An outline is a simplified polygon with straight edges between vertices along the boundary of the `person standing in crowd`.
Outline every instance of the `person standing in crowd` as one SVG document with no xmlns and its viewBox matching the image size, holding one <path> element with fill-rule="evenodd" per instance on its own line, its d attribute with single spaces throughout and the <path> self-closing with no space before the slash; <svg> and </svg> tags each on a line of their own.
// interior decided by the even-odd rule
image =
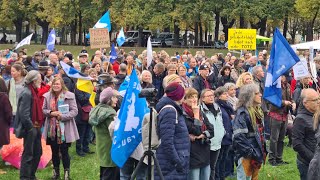
<svg viewBox="0 0 320 180">
<path fill-rule="evenodd" d="M 315 133 L 313 126 L 313 118 L 314 114 L 319 107 L 320 101 L 318 93 L 312 89 L 308 88 L 301 91 L 300 104 L 298 109 L 296 118 L 293 124 L 292 135 L 292 142 L 293 148 L 297 153 L 297 165 L 300 175 L 300 180 L 308 180 L 308 172 L 309 164 L 314 154 L 316 146 L 316 142 Z"/>
<path fill-rule="evenodd" d="M 230 103 L 231 104 L 235 112 L 236 110 L 236 106 L 238 102 L 238 98 L 236 96 L 236 85 L 233 83 L 227 83 L 223 86 L 228 90 L 228 101 L 227 99 L 228 103 Z"/>
<path fill-rule="evenodd" d="M 73 92 L 75 91 L 75 83 L 73 78 L 69 77 L 63 69 L 62 66 L 59 65 L 58 67 L 59 71 L 60 78 L 61 76 L 62 78 L 64 82 L 64 83 L 68 89 L 68 91 Z"/>
<path fill-rule="evenodd" d="M 50 61 L 49 66 L 53 67 L 54 71 L 54 75 L 59 73 L 57 72 L 59 71 L 58 68 L 58 62 L 59 64 L 58 60 L 58 56 L 54 53 L 52 53 L 49 55 L 49 59 Z"/>
<path fill-rule="evenodd" d="M 266 155 L 266 145 L 265 140 L 263 136 L 263 112 L 261 108 L 261 98 L 262 94 L 260 93 L 259 88 L 256 84 L 248 84 L 240 87 L 239 100 L 236 115 L 233 125 L 235 154 L 236 154 L 238 160 L 237 175 L 237 179 L 247 179 L 258 180 L 259 173 L 262 163 L 264 163 Z"/>
<path fill-rule="evenodd" d="M 246 72 L 252 73 L 252 70 L 255 65 L 256 67 L 257 61 L 257 57 L 255 56 L 253 56 L 249 58 L 248 63 L 245 64 L 243 68 L 245 71 Z"/>
<path fill-rule="evenodd" d="M 293 100 L 297 106 L 297 112 L 300 107 L 301 99 L 301 94 L 303 89 L 312 88 L 310 85 L 311 79 L 311 77 L 309 76 L 307 77 L 306 77 L 302 79 L 296 84 L 296 88 L 293 93 Z"/>
<path fill-rule="evenodd" d="M 23 85 L 24 85 L 24 81 L 26 74 L 26 72 L 21 65 L 17 64 L 14 64 L 11 68 L 11 74 L 12 78 L 8 82 L 8 87 L 9 99 L 12 107 L 13 113 L 13 120 L 17 110 L 17 105 L 19 96 L 22 92 L 24 88 Z M 14 125 L 14 123 L 11 124 Z"/>
<path fill-rule="evenodd" d="M 45 98 L 43 106 L 43 112 L 46 118 L 44 126 L 43 136 L 45 139 L 48 145 L 50 145 L 52 153 L 53 171 L 52 179 L 60 179 L 60 159 L 61 157 L 64 169 L 64 180 L 70 180 L 70 163 L 69 148 L 71 145 L 71 143 L 79 139 L 79 136 L 76 124 L 74 119 L 78 113 L 75 95 L 71 92 L 69 92 L 63 81 L 62 77 L 55 77 L 52 82 L 52 86 L 49 92 L 43 95 Z"/>
<path fill-rule="evenodd" d="M 142 89 L 149 88 L 154 88 L 154 85 L 152 83 L 152 76 L 150 72 L 151 71 L 145 70 L 143 70 L 141 74 L 141 85 Z"/>
<path fill-rule="evenodd" d="M 152 72 L 152 79 L 153 85 L 154 85 L 157 90 L 158 88 L 157 99 L 163 98 L 161 97 L 164 95 L 163 80 L 166 75 L 165 74 L 165 68 L 163 63 L 157 63 L 154 68 Z"/>
<path fill-rule="evenodd" d="M 209 121 L 213 126 L 214 130 L 214 135 L 210 140 L 210 180 L 215 180 L 215 171 L 216 165 L 221 147 L 221 143 L 223 138 L 225 134 L 225 130 L 223 125 L 222 114 L 218 104 L 215 103 L 214 97 L 214 93 L 212 90 L 208 89 L 204 89 L 201 94 L 200 97 L 201 106 L 200 107 L 203 112 L 204 115 Z"/>
<path fill-rule="evenodd" d="M 184 65 L 180 65 L 178 68 L 178 74 L 180 78 L 183 83 L 185 88 L 191 88 L 192 86 L 192 80 L 187 76 L 186 75 L 186 70 L 187 70 L 185 66 Z"/>
<path fill-rule="evenodd" d="M 279 108 L 271 104 L 270 105 L 270 111 L 268 115 L 270 116 L 270 128 L 271 132 L 270 137 L 269 160 L 267 161 L 273 166 L 275 166 L 284 164 L 288 164 L 288 162 L 283 161 L 282 158 L 283 151 L 284 145 L 284 140 L 286 132 L 286 130 L 288 122 L 288 117 L 291 107 L 294 112 L 296 107 L 296 105 L 292 101 L 290 90 L 290 86 L 286 80 L 286 76 L 281 76 L 282 98 L 281 108 Z"/>
<path fill-rule="evenodd" d="M 121 85 L 124 81 L 127 75 L 127 65 L 123 63 L 121 64 L 120 64 L 118 72 L 116 76 L 115 75 L 115 79 L 118 81 L 115 83 L 115 89 L 118 90 Z"/>
<path fill-rule="evenodd" d="M 9 98 L 7 94 L 7 88 L 5 84 L 5 81 L 0 76 L 0 101 L 2 105 L 1 104 L 0 113 L 0 151 L 2 147 L 2 146 L 10 143 L 10 135 L 9 131 L 10 125 L 12 118 L 12 108 L 10 103 Z M 5 171 L 2 171 L 0 168 L 0 175 L 5 173 Z"/>
<path fill-rule="evenodd" d="M 210 142 L 210 138 L 213 137 L 214 130 L 208 119 L 200 110 L 198 103 L 198 92 L 194 88 L 186 89 L 184 102 L 182 104 L 182 108 L 184 111 L 183 115 L 185 119 L 189 134 L 191 147 L 190 152 L 190 166 L 189 179 L 196 180 L 209 180 L 210 174 L 210 157 Z"/>
<path fill-rule="evenodd" d="M 217 85 L 218 87 L 223 86 L 225 85 L 223 84 L 230 83 L 235 83 L 235 82 L 232 78 L 230 74 L 231 72 L 231 67 L 229 66 L 224 66 L 221 70 L 220 74 L 221 76 L 218 81 Z"/>
<path fill-rule="evenodd" d="M 80 69 L 82 69 L 82 66 L 86 64 L 88 64 L 88 54 L 86 53 L 80 53 L 78 56 L 79 63 L 80 65 Z"/>
<path fill-rule="evenodd" d="M 93 126 L 93 130 L 96 136 L 96 147 L 97 155 L 99 159 L 100 163 L 100 180 L 120 180 L 120 173 L 119 169 L 113 162 L 111 158 L 111 153 L 110 153 L 112 145 L 112 136 L 108 128 L 111 123 L 117 115 L 116 111 L 113 109 L 116 107 L 118 99 L 117 99 L 114 91 L 110 86 L 101 92 L 100 97 L 100 104 L 93 108 L 90 114 L 89 123 Z"/>
<path fill-rule="evenodd" d="M 201 65 L 199 69 L 199 74 L 195 79 L 194 77 L 193 86 L 198 92 L 198 94 L 201 94 L 201 91 L 205 89 L 215 89 L 215 87 L 214 82 L 208 80 L 211 80 L 208 78 L 209 72 L 209 67 L 206 65 Z"/>
<path fill-rule="evenodd" d="M 159 114 L 158 117 L 158 128 L 159 138 L 161 139 L 161 143 L 157 149 L 156 154 L 164 179 L 186 180 L 188 177 L 189 166 L 190 148 L 190 141 L 188 131 L 183 114 L 183 110 L 180 106 L 183 100 L 184 94 L 185 94 L 184 89 L 180 84 L 176 83 L 171 83 L 165 90 L 166 96 L 162 97 L 156 105 L 156 109 Z M 155 170 L 155 180 L 160 179 L 159 174 Z M 166 105 L 170 105 L 170 107 L 165 107 Z"/>
<path fill-rule="evenodd" d="M 234 117 L 234 111 L 232 105 L 227 102 L 228 98 L 228 90 L 224 87 L 222 86 L 217 88 L 214 93 L 216 98 L 217 98 L 216 102 L 221 110 L 222 114 L 223 123 L 226 133 L 223 138 L 219 155 L 216 168 L 216 178 L 219 179 L 225 179 L 226 171 L 226 167 L 230 165 L 228 164 L 230 162 L 226 160 L 229 158 L 229 152 L 231 148 L 232 142 L 233 131 L 232 128 L 232 121 Z"/>
<path fill-rule="evenodd" d="M 133 56 L 129 55 L 126 57 L 127 69 L 127 75 L 131 75 L 131 73 L 134 67 L 134 61 Z"/>
<path fill-rule="evenodd" d="M 244 70 L 241 65 L 241 62 L 240 61 L 242 60 L 236 59 L 234 62 L 233 68 L 231 68 L 231 77 L 236 81 L 237 81 L 239 77 L 244 71 Z"/>
<path fill-rule="evenodd" d="M 317 141 L 315 152 L 313 157 L 309 164 L 308 175 L 308 180 L 316 180 L 320 179 L 320 173 L 319 169 L 320 165 L 320 156 L 319 158 L 320 152 L 320 128 L 319 123 L 320 113 L 320 109 L 317 109 L 317 110 L 314 115 L 313 124 L 314 131 L 316 132 L 315 136 Z"/>
<path fill-rule="evenodd" d="M 251 84 L 253 81 L 253 75 L 252 77 L 251 73 L 247 72 L 245 72 L 241 74 L 238 79 L 236 83 L 237 88 L 238 92 L 243 85 Z"/>
<path fill-rule="evenodd" d="M 195 58 L 192 57 L 190 58 L 187 59 L 187 62 L 184 63 L 184 67 L 185 66 L 187 70 L 186 75 L 190 78 L 192 79 L 196 77 L 198 73 L 198 68 L 197 63 Z"/>
<path fill-rule="evenodd" d="M 38 95 L 38 88 L 40 88 L 41 82 L 41 76 L 38 71 L 32 70 L 26 75 L 25 80 L 25 85 L 19 95 L 16 114 L 14 127 L 18 127 L 18 123 L 22 125 L 21 131 L 23 135 L 23 146 L 24 148 L 21 159 L 20 176 L 20 180 L 25 180 L 36 179 L 36 171 L 42 154 L 41 137 L 41 128 L 44 120 L 42 110 L 41 103 L 40 99 Z M 15 131 L 16 134 L 16 128 Z"/>
</svg>

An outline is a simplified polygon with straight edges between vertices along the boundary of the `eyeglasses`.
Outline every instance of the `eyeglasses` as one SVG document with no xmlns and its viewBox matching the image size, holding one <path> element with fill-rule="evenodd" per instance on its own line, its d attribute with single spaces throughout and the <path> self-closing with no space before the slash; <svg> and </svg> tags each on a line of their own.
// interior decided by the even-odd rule
<svg viewBox="0 0 320 180">
<path fill-rule="evenodd" d="M 316 98 L 318 99 L 306 100 L 309 101 L 315 102 L 320 101 L 320 98 Z"/>
<path fill-rule="evenodd" d="M 216 97 L 213 95 L 206 95 L 208 96 L 203 96 L 206 97 Z"/>
</svg>

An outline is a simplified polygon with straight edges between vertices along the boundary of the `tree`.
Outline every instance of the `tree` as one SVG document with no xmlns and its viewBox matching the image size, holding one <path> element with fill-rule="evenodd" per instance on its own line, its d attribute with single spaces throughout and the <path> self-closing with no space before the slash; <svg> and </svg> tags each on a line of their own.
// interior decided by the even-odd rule
<svg viewBox="0 0 320 180">
<path fill-rule="evenodd" d="M 312 41 L 313 39 L 313 30 L 317 17 L 318 19 L 320 8 L 320 4 L 318 0 L 296 0 L 296 2 L 295 7 L 301 16 L 301 17 L 305 18 L 307 26 L 306 27 L 306 41 Z"/>
</svg>

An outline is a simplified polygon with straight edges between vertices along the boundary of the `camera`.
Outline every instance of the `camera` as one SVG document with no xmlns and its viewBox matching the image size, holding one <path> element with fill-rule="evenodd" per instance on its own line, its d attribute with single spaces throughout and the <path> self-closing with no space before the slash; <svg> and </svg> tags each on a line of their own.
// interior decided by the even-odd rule
<svg viewBox="0 0 320 180">
<path fill-rule="evenodd" d="M 139 98 L 146 98 L 146 99 L 148 102 L 150 106 L 155 106 L 156 100 L 156 96 L 158 92 L 158 90 L 154 88 L 145 88 L 144 90 L 143 88 L 139 94 Z"/>
</svg>

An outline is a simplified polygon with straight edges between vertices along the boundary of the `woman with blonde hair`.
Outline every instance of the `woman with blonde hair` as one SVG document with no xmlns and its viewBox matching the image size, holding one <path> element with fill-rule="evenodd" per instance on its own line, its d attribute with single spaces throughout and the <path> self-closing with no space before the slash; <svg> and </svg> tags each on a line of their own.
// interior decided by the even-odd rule
<svg viewBox="0 0 320 180">
<path fill-rule="evenodd" d="M 239 88 L 241 88 L 243 85 L 250 84 L 253 82 L 253 78 L 252 74 L 248 72 L 245 72 L 241 74 L 238 79 L 236 83 L 236 87 Z"/>
<path fill-rule="evenodd" d="M 70 163 L 69 148 L 71 145 L 71 143 L 79 139 L 79 136 L 76 124 L 74 119 L 78 113 L 78 110 L 74 93 L 68 91 L 67 87 L 66 87 L 62 78 L 60 77 L 55 77 L 52 82 L 51 90 L 43 95 L 45 98 L 43 106 L 43 112 L 46 118 L 44 126 L 43 136 L 47 143 L 51 148 L 52 153 L 53 171 L 53 175 L 52 179 L 60 179 L 60 158 L 62 159 L 64 170 L 64 180 L 70 180 Z"/>
<path fill-rule="evenodd" d="M 149 88 L 154 88 L 154 85 L 152 83 L 152 76 L 150 72 L 151 71 L 145 70 L 143 70 L 140 77 L 141 77 L 141 85 L 142 89 Z"/>
</svg>

